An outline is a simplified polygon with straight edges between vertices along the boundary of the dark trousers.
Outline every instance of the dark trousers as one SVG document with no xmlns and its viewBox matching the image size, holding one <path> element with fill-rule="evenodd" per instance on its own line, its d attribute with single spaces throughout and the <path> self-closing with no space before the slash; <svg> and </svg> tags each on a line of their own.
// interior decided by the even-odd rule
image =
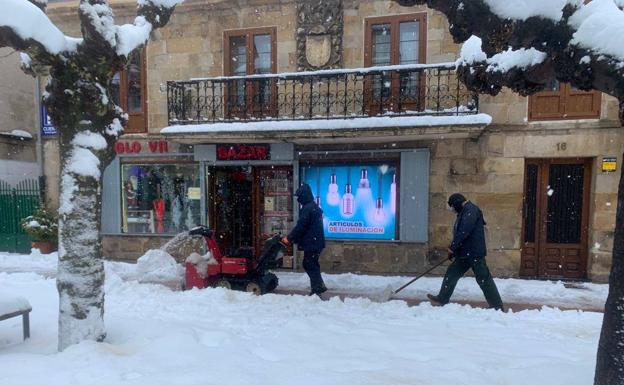
<svg viewBox="0 0 624 385">
<path fill-rule="evenodd" d="M 310 280 L 311 292 L 316 293 L 320 293 L 325 286 L 321 274 L 319 261 L 320 253 L 304 251 L 304 256 L 302 265 L 305 271 L 308 275 Z"/>
<path fill-rule="evenodd" d="M 465 259 L 455 258 L 447 270 L 438 296 L 442 304 L 448 303 L 459 279 L 471 268 L 475 274 L 475 278 L 483 293 L 490 307 L 497 309 L 502 309 L 503 304 L 497 288 L 484 258 L 471 258 Z"/>
</svg>

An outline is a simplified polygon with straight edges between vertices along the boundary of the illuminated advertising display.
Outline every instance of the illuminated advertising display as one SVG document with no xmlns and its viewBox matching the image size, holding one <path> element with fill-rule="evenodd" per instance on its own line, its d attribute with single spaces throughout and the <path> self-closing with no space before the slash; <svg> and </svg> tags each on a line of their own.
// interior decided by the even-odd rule
<svg viewBox="0 0 624 385">
<path fill-rule="evenodd" d="M 346 239 L 391 240 L 396 239 L 397 188 L 398 178 L 395 166 L 387 163 L 370 163 L 358 165 L 354 163 L 337 165 L 310 165 L 301 168 L 301 180 L 310 185 L 316 201 L 323 210 L 323 218 L 325 237 L 331 239 Z"/>
</svg>

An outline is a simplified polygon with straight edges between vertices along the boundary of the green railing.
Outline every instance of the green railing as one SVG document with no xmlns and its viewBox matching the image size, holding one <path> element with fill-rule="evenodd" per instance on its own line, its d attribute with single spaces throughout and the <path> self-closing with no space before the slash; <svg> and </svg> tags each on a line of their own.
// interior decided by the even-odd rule
<svg viewBox="0 0 624 385">
<path fill-rule="evenodd" d="M 40 204 L 40 192 L 37 180 L 25 180 L 18 183 L 14 188 L 0 179 L 0 251 L 19 253 L 28 253 L 31 247 L 30 240 L 20 226 L 21 220 L 33 214 Z"/>
</svg>

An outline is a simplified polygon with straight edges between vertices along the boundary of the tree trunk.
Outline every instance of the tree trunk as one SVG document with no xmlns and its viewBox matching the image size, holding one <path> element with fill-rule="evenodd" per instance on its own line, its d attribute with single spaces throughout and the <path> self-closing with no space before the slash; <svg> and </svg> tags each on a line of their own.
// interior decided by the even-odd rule
<svg viewBox="0 0 624 385">
<path fill-rule="evenodd" d="M 622 353 L 624 346 L 624 221 L 624 167 L 622 167 L 621 176 L 618 191 L 618 202 L 616 216 L 616 225 L 614 235 L 612 265 L 609 280 L 609 292 L 606 304 L 597 355 L 597 359 L 594 383 L 596 385 L 619 385 L 624 384 L 624 357 Z"/>
<path fill-rule="evenodd" d="M 59 294 L 59 339 L 58 346 L 60 350 L 84 340 L 102 341 L 106 335 L 103 318 L 104 310 L 104 271 L 101 240 L 99 229 L 101 214 L 101 193 L 102 189 L 101 176 L 102 164 L 100 160 L 102 156 L 95 146 L 74 140 L 78 136 L 86 133 L 83 131 L 76 135 L 60 134 L 61 162 L 59 241 L 59 257 L 57 281 L 57 287 Z"/>
</svg>

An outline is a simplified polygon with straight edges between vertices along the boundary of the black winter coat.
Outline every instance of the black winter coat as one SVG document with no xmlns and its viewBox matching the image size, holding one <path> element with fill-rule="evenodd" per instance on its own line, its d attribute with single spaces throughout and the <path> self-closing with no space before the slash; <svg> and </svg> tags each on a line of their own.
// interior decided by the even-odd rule
<svg viewBox="0 0 624 385">
<path fill-rule="evenodd" d="M 302 184 L 296 192 L 297 200 L 302 207 L 299 212 L 299 218 L 296 225 L 291 231 L 287 237 L 290 242 L 297 243 L 299 249 L 309 252 L 320 253 L 325 247 L 325 241 L 323 227 L 323 210 L 314 202 L 314 198 L 309 184 Z"/>
<path fill-rule="evenodd" d="M 481 258 L 485 257 L 487 253 L 484 226 L 486 224 L 481 209 L 468 200 L 463 207 L 462 211 L 457 214 L 457 218 L 454 227 L 454 233 L 453 240 L 449 248 L 452 250 L 455 257 L 463 259 L 472 258 Z"/>
</svg>

